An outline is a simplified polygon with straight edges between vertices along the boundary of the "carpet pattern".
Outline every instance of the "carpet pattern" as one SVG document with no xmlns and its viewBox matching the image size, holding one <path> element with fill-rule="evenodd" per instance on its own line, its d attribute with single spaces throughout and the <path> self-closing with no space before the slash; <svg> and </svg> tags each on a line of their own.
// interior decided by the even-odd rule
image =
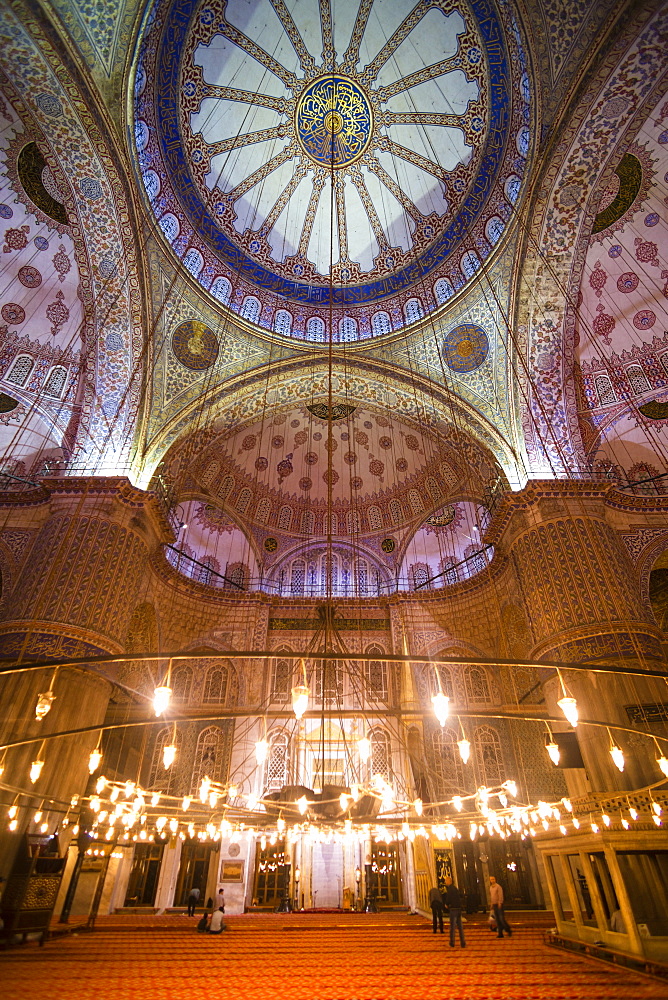
<svg viewBox="0 0 668 1000">
<path fill-rule="evenodd" d="M 239 1000 L 445 1000 L 619 1000 L 666 999 L 666 986 L 648 979 L 544 946 L 542 920 L 529 926 L 515 919 L 513 938 L 498 940 L 482 922 L 466 924 L 467 949 L 448 948 L 448 934 L 434 936 L 424 918 L 403 914 L 251 915 L 227 917 L 228 930 L 218 938 L 195 933 L 196 920 L 177 915 L 144 917 L 136 915 L 100 918 L 95 931 L 52 940 L 41 949 L 33 942 L 0 955 L 0 994 L 4 1000 L 23 1000 L 34 994 L 42 1000 Z"/>
</svg>

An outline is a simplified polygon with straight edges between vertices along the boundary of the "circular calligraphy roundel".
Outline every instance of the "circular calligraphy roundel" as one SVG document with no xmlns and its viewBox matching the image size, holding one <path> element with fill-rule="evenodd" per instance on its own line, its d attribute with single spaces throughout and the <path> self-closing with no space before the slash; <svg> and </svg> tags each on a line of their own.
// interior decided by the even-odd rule
<svg viewBox="0 0 668 1000">
<path fill-rule="evenodd" d="M 172 336 L 172 349 L 179 362 L 185 367 L 193 371 L 204 371 L 211 367 L 216 361 L 219 350 L 219 343 L 214 333 L 200 321 L 193 320 L 182 323 L 177 327 Z"/>
<path fill-rule="evenodd" d="M 452 371 L 460 373 L 472 372 L 483 364 L 489 352 L 489 341 L 484 329 L 474 324 L 462 324 L 451 331 L 444 340 L 444 355 L 446 363 Z"/>
<path fill-rule="evenodd" d="M 315 81 L 305 89 L 298 102 L 295 118 L 296 133 L 303 150 L 316 164 L 337 168 L 345 167 L 359 158 L 369 145 L 372 135 L 373 118 L 371 108 L 361 88 L 350 79 L 339 75 L 329 75 Z"/>
</svg>

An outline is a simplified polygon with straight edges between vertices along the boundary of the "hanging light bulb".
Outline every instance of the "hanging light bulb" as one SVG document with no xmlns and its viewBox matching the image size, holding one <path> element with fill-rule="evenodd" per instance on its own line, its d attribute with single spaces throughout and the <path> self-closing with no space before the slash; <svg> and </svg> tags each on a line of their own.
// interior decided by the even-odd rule
<svg viewBox="0 0 668 1000">
<path fill-rule="evenodd" d="M 156 807 L 160 801 L 161 793 L 157 791 L 152 794 L 151 801 L 151 806 Z"/>
<path fill-rule="evenodd" d="M 449 711 L 449 697 L 440 692 L 440 691 L 431 697 L 434 708 L 434 712 L 439 724 L 443 727 L 448 717 Z"/>
<path fill-rule="evenodd" d="M 343 812 L 347 811 L 349 803 L 351 797 L 345 793 L 341 793 L 339 797 L 339 801 L 340 807 Z"/>
<path fill-rule="evenodd" d="M 56 696 L 52 691 L 39 693 L 35 709 L 35 717 L 37 721 L 41 721 L 48 713 Z"/>
<path fill-rule="evenodd" d="M 454 796 L 452 800 L 453 805 L 457 811 L 461 812 L 463 808 L 463 802 L 461 796 Z"/>
<path fill-rule="evenodd" d="M 89 756 L 88 766 L 89 772 L 91 775 L 95 773 L 99 766 L 103 756 L 101 751 L 99 747 L 98 747 L 92 751 Z"/>
<path fill-rule="evenodd" d="M 563 696 L 557 703 L 567 720 L 573 728 L 577 727 L 579 717 L 576 699 L 569 696 Z"/>
<path fill-rule="evenodd" d="M 364 764 L 370 759 L 372 747 L 370 739 L 367 737 L 363 737 L 359 739 L 357 745 L 360 759 Z"/>
<path fill-rule="evenodd" d="M 308 802 L 305 795 L 302 795 L 296 802 L 298 808 L 301 815 L 303 815 L 307 812 L 308 808 Z"/>
<path fill-rule="evenodd" d="M 465 737 L 457 742 L 461 759 L 465 764 L 469 761 L 471 745 L 469 741 Z"/>
<path fill-rule="evenodd" d="M 637 820 L 638 814 L 637 810 L 633 807 L 629 807 L 629 816 L 630 814 L 632 820 L 635 821 Z"/>
<path fill-rule="evenodd" d="M 169 769 L 174 762 L 177 754 L 177 747 L 173 744 L 163 746 L 163 763 L 164 769 Z"/>
<path fill-rule="evenodd" d="M 173 818 L 169 822 L 169 828 L 172 834 L 176 834 L 178 830 L 179 825 L 177 819 Z"/>
<path fill-rule="evenodd" d="M 33 818 L 35 823 L 40 823 L 43 814 L 41 809 L 35 813 Z"/>
<path fill-rule="evenodd" d="M 8 812 L 8 816 L 10 819 L 14 819 L 17 815 L 18 807 L 15 803 L 9 808 Z"/>
<path fill-rule="evenodd" d="M 172 690 L 170 687 L 164 686 L 159 686 L 154 689 L 153 704 L 155 715 L 157 717 L 164 713 L 169 706 Z"/>
<path fill-rule="evenodd" d="M 624 755 L 620 747 L 616 745 L 612 745 L 609 751 L 615 765 L 621 773 L 624 771 L 625 763 Z"/>
<path fill-rule="evenodd" d="M 668 777 L 668 758 L 662 755 L 661 757 L 657 758 L 657 764 L 659 765 L 660 769 L 665 776 Z"/>
<path fill-rule="evenodd" d="M 293 711 L 297 719 L 301 719 L 308 708 L 308 703 L 310 691 L 307 685 L 303 684 L 292 688 L 291 694 Z"/>
<path fill-rule="evenodd" d="M 31 764 L 29 775 L 31 783 L 35 784 L 41 775 L 44 764 L 44 761 L 40 760 L 34 760 Z"/>
<path fill-rule="evenodd" d="M 263 764 L 267 759 L 269 751 L 269 742 L 265 739 L 261 739 L 255 742 L 255 754 L 258 765 Z"/>
<path fill-rule="evenodd" d="M 517 785 L 514 779 L 508 779 L 503 782 L 503 786 L 510 795 L 516 798 L 518 790 Z"/>
<path fill-rule="evenodd" d="M 546 749 L 551 760 L 554 765 L 558 766 L 560 759 L 560 750 L 559 746 L 556 742 L 552 741 L 546 745 Z"/>
<path fill-rule="evenodd" d="M 192 800 L 190 796 L 183 796 L 181 807 L 184 812 L 188 810 Z"/>
<path fill-rule="evenodd" d="M 201 782 L 199 793 L 200 800 L 204 805 L 208 798 L 210 792 L 211 784 L 211 780 L 206 775 Z"/>
<path fill-rule="evenodd" d="M 423 815 L 423 801 L 419 798 L 414 801 L 413 806 L 416 815 L 421 816 Z"/>
</svg>

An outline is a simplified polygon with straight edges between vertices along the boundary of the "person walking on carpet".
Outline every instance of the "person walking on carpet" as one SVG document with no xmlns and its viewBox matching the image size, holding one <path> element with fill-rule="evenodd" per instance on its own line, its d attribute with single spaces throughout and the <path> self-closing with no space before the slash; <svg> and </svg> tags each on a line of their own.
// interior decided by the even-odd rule
<svg viewBox="0 0 668 1000">
<path fill-rule="evenodd" d="M 444 895 L 444 901 L 449 913 L 450 947 L 455 947 L 455 930 L 458 929 L 460 944 L 462 948 L 466 947 L 466 943 L 463 928 L 461 911 L 462 907 L 460 891 L 454 884 L 451 876 L 446 876 L 445 881 L 446 887 Z"/>
<path fill-rule="evenodd" d="M 200 889 L 196 887 L 192 887 L 187 900 L 187 912 L 189 917 L 195 916 L 195 910 L 200 897 Z"/>
<path fill-rule="evenodd" d="M 502 886 L 497 881 L 495 876 L 490 876 L 490 897 L 493 915 L 496 922 L 497 937 L 502 939 L 504 930 L 507 932 L 508 936 L 512 936 L 512 931 L 506 919 L 504 909 L 504 894 Z"/>
<path fill-rule="evenodd" d="M 429 900 L 432 912 L 433 924 L 433 933 L 437 934 L 437 923 L 440 928 L 440 934 L 444 933 L 443 921 L 444 907 L 442 894 L 436 886 L 430 889 Z"/>
</svg>

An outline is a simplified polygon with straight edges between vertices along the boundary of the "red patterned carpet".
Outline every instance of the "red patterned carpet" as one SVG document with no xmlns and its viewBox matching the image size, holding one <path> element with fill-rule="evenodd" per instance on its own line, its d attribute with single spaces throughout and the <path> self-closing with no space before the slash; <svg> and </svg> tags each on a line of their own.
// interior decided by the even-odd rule
<svg viewBox="0 0 668 1000">
<path fill-rule="evenodd" d="M 498 940 L 484 924 L 466 925 L 467 949 L 448 948 L 448 936 L 434 936 L 424 918 L 402 914 L 361 915 L 252 915 L 228 917 L 228 931 L 218 938 L 195 933 L 195 921 L 179 915 L 159 917 L 109 917 L 100 919 L 95 932 L 51 940 L 42 949 L 32 943 L 0 955 L 0 996 L 5 1000 L 22 1000 L 36 996 L 43 1000 L 245 1000 L 430 1000 L 637 1000 L 648 998 L 666 999 L 666 985 L 544 946 L 542 927 L 534 920 L 529 928 L 517 916 L 513 938 Z"/>
</svg>

